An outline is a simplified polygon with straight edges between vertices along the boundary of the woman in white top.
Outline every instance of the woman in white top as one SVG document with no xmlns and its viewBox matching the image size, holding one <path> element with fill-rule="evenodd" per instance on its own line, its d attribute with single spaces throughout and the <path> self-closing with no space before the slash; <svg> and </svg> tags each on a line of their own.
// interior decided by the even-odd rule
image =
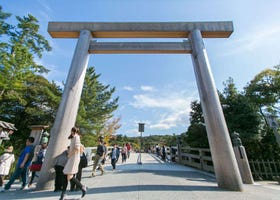
<svg viewBox="0 0 280 200">
<path fill-rule="evenodd" d="M 13 152 L 13 146 L 9 146 L 5 151 L 3 155 L 0 158 L 0 187 L 4 186 L 3 185 L 4 180 L 5 176 L 9 174 L 10 168 L 12 164 L 15 160 L 15 158 Z"/>
<path fill-rule="evenodd" d="M 74 126 L 71 130 L 71 135 L 67 138 L 72 140 L 71 141 L 70 146 L 68 154 L 68 159 L 63 171 L 64 174 L 67 175 L 67 180 L 72 182 L 76 184 L 77 188 L 79 188 L 82 192 L 82 197 L 84 197 L 86 193 L 86 186 L 82 185 L 79 180 L 74 177 L 74 175 L 78 172 L 78 168 L 80 161 L 80 155 L 81 145 L 80 138 L 79 134 L 80 134 L 79 128 L 75 127 Z M 61 194 L 60 200 L 63 200 L 65 196 L 66 192 L 64 189 Z"/>
</svg>

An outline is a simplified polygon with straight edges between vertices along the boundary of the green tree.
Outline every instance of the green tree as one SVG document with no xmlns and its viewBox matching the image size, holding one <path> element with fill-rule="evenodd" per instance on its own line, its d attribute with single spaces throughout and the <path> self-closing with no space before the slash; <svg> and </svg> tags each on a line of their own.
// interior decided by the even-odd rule
<svg viewBox="0 0 280 200">
<path fill-rule="evenodd" d="M 225 88 L 222 95 L 221 93 L 220 97 L 223 107 L 223 109 L 229 131 L 231 134 L 235 131 L 239 133 L 242 137 L 243 141 L 246 140 L 256 139 L 259 134 L 260 123 L 261 123 L 257 107 L 252 103 L 250 101 L 246 96 L 238 92 L 236 88 L 232 78 L 228 78 L 230 79 L 225 83 L 224 82 Z"/>
<path fill-rule="evenodd" d="M 280 158 L 280 152 L 279 143 L 277 144 L 276 139 L 279 141 L 280 135 L 279 137 L 279 132 L 274 132 L 274 138 L 273 135 L 273 131 L 268 122 L 266 117 L 272 116 L 278 119 L 278 125 L 279 123 L 279 119 L 280 87 L 280 65 L 276 65 L 271 69 L 266 69 L 261 72 L 255 76 L 253 80 L 245 87 L 245 93 L 252 103 L 258 107 L 260 115 L 262 118 L 262 126 L 260 127 L 261 137 L 260 143 L 261 149 L 259 155 L 263 158 L 268 158 L 273 159 Z"/>
<path fill-rule="evenodd" d="M 233 132 L 239 132 L 242 142 L 246 149 L 249 158 L 255 158 L 256 152 L 260 152 L 260 127 L 261 122 L 257 107 L 243 94 L 237 90 L 237 89 L 232 78 L 229 78 L 224 84 L 225 87 L 222 94 L 220 94 L 221 103 L 223 108 L 224 115 L 226 120 L 228 129 L 230 134 L 233 134 Z"/>
<path fill-rule="evenodd" d="M 190 121 L 190 125 L 186 133 L 183 133 L 181 138 L 183 145 L 187 145 L 193 147 L 205 148 L 209 148 L 209 144 L 206 131 L 205 124 L 202 111 L 202 108 L 199 102 L 198 101 L 194 101 L 192 102 L 191 103 Z"/>
<path fill-rule="evenodd" d="M 9 18 L 12 14 L 10 13 L 6 13 L 2 11 L 2 6 L 0 6 L 0 36 L 3 35 L 9 34 L 8 33 L 9 29 L 10 31 L 11 25 L 5 22 L 5 20 Z M 2 47 L 3 42 L 0 42 L 1 46 L 0 47 Z"/>
<path fill-rule="evenodd" d="M 4 99 L 0 100 L 0 118 L 15 123 L 18 130 L 19 131 L 15 132 L 11 138 L 11 143 L 17 145 L 21 145 L 25 143 L 26 136 L 29 135 L 30 131 L 29 126 L 42 124 L 51 126 L 55 118 L 55 116 L 60 100 L 62 94 L 61 90 L 55 83 L 51 83 L 43 77 L 38 75 L 35 75 L 24 82 L 27 86 L 22 95 L 23 100 L 8 100 Z"/>
<path fill-rule="evenodd" d="M 51 47 L 49 46 L 48 42 L 43 36 L 38 33 L 39 29 L 38 21 L 34 16 L 30 15 L 23 17 L 15 16 L 18 23 L 16 26 L 9 25 L 8 23 L 4 23 L 3 20 L 7 19 L 10 15 L 6 13 L 4 13 L 0 9 L 0 15 L 2 18 L 2 24 L 4 24 L 4 27 L 2 27 L 1 33 L 5 34 L 4 42 L 1 42 L 0 55 L 0 99 L 18 99 L 23 100 L 22 95 L 24 90 L 26 90 L 26 86 L 25 81 L 36 73 L 44 73 L 49 71 L 45 67 L 35 62 L 35 58 L 41 58 L 44 51 L 50 51 Z"/>
<path fill-rule="evenodd" d="M 246 96 L 250 99 L 251 102 L 258 106 L 260 114 L 262 115 L 264 120 L 266 115 L 279 115 L 279 106 L 278 108 L 280 101 L 280 65 L 274 67 L 274 69 L 268 69 L 264 70 L 255 76 L 253 80 L 244 88 Z"/>
<path fill-rule="evenodd" d="M 12 25 L 6 22 L 8 18 L 12 16 L 10 13 L 6 13 L 2 11 L 2 7 L 0 7 L 0 35 L 1 39 L 0 46 L 0 118 L 6 121 L 14 123 L 19 130 L 13 134 L 10 142 L 15 145 L 15 149 L 22 149 L 20 146 L 25 144 L 24 140 L 30 132 L 29 126 L 36 124 L 51 124 L 53 120 L 61 94 L 60 90 L 54 83 L 50 83 L 44 78 L 40 74 L 48 71 L 45 67 L 37 63 L 35 60 L 41 58 L 44 51 L 50 51 L 51 49 L 46 39 L 38 33 L 39 27 L 37 19 L 31 15 L 22 17 L 16 16 L 16 25 Z"/>
<path fill-rule="evenodd" d="M 77 119 L 77 125 L 81 128 L 82 132 L 87 133 L 101 134 L 101 132 L 105 125 L 108 120 L 113 117 L 113 112 L 117 109 L 118 105 L 118 98 L 112 98 L 113 93 L 115 92 L 115 88 L 108 85 L 104 85 L 98 81 L 100 74 L 96 74 L 94 67 L 89 67 L 87 70 L 81 98 Z"/>
</svg>

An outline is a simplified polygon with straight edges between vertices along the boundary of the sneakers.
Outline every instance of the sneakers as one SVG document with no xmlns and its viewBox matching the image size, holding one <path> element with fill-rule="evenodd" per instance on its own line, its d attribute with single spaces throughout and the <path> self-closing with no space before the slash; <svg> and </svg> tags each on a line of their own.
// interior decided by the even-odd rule
<svg viewBox="0 0 280 200">
<path fill-rule="evenodd" d="M 27 184 L 26 186 L 20 188 L 20 190 L 24 190 L 28 189 L 28 188 Z"/>
<path fill-rule="evenodd" d="M 92 173 L 91 177 L 95 177 L 95 173 Z"/>
</svg>

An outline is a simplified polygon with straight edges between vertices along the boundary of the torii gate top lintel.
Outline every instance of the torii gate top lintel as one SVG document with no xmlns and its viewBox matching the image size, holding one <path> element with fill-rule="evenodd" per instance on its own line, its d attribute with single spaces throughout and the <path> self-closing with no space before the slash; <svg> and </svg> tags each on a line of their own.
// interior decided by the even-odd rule
<svg viewBox="0 0 280 200">
<path fill-rule="evenodd" d="M 191 30 L 197 29 L 201 31 L 202 37 L 207 38 L 229 38 L 233 31 L 233 25 L 232 21 L 218 21 L 216 22 L 49 22 L 48 27 L 48 31 L 50 35 L 54 38 L 78 38 L 81 30 L 89 30 L 91 33 L 93 38 L 187 38 Z"/>
</svg>

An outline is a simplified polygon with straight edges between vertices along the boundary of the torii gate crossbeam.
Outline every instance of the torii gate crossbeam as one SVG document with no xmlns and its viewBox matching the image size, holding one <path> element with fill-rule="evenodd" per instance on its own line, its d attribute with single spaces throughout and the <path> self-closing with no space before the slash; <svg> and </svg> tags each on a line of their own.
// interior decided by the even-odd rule
<svg viewBox="0 0 280 200">
<path fill-rule="evenodd" d="M 68 134 L 75 123 L 86 70 L 90 53 L 191 53 L 194 69 L 205 121 L 217 182 L 219 187 L 235 191 L 242 191 L 243 187 L 242 182 L 224 117 L 212 74 L 210 65 L 204 44 L 203 38 L 220 38 L 229 37 L 233 31 L 233 26 L 232 22 L 155 22 L 130 22 L 126 23 L 102 22 L 50 22 L 48 28 L 50 35 L 55 38 L 79 38 L 77 44 L 64 90 L 62 98 L 51 133 L 50 143 L 38 182 L 37 189 L 50 189 L 53 185 L 51 176 L 49 170 L 53 165 L 54 158 L 64 150 L 66 149 Z M 190 39 L 180 43 L 144 43 L 140 42 L 132 43 L 98 43 L 91 38 L 181 38 Z"/>
</svg>

